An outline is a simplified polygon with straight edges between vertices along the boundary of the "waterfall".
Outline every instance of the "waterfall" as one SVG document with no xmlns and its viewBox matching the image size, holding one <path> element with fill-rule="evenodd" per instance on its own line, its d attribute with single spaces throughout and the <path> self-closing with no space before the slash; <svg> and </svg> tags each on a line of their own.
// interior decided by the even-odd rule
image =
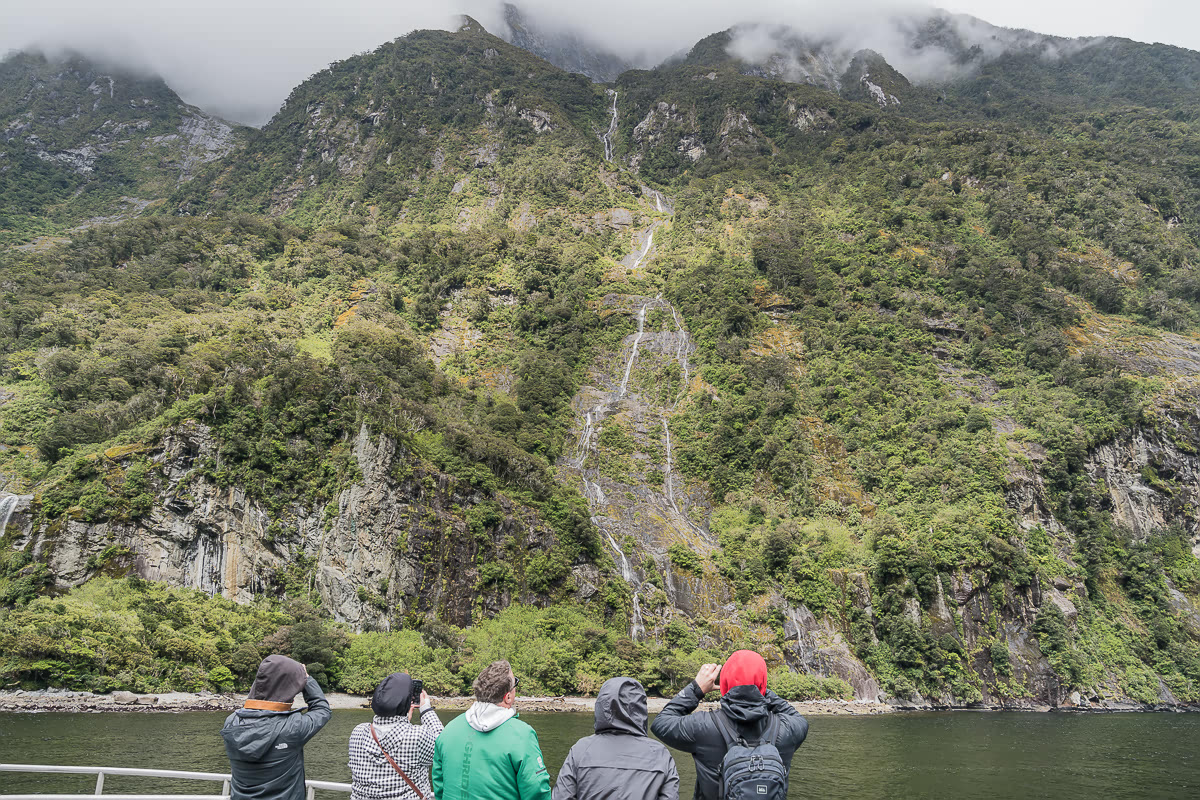
<svg viewBox="0 0 1200 800">
<path fill-rule="evenodd" d="M 577 456 L 575 465 L 577 469 L 582 469 L 583 463 L 590 449 L 590 442 L 594 427 L 593 418 L 593 411 L 587 411 L 585 418 L 585 425 L 575 449 Z"/>
<path fill-rule="evenodd" d="M 634 641 L 638 640 L 639 636 L 644 636 L 645 632 L 645 628 L 640 603 L 639 593 L 635 590 L 632 596 L 632 616 L 631 621 L 630 636 Z"/>
<path fill-rule="evenodd" d="M 623 551 L 606 527 L 601 526 L 610 544 L 620 559 L 621 571 L 622 576 L 627 583 L 635 583 L 636 577 Z"/>
<path fill-rule="evenodd" d="M 662 423 L 666 441 L 666 459 L 665 484 L 668 502 L 676 514 L 681 514 L 676 504 L 673 489 L 672 466 L 672 445 L 670 432 L 667 417 L 663 417 Z"/>
<path fill-rule="evenodd" d="M 646 312 L 649 306 L 659 301 L 657 300 L 645 302 L 638 311 L 638 330 L 633 345 L 630 356 L 625 366 L 624 375 L 617 394 L 618 400 L 625 396 L 628 382 L 633 364 L 636 358 L 639 345 L 644 335 L 644 328 Z"/>
<path fill-rule="evenodd" d="M 635 260 L 632 267 L 633 270 L 638 269 L 648 254 L 653 244 L 654 234 L 655 229 L 653 225 L 648 231 L 645 244 L 640 254 Z"/>
<path fill-rule="evenodd" d="M 27 496 L 8 495 L 0 498 L 0 539 L 4 535 L 7 525 L 11 517 L 20 501 L 31 498 Z"/>
<path fill-rule="evenodd" d="M 690 382 L 690 369 L 688 359 L 688 349 L 687 345 L 688 337 L 683 328 L 681 320 L 675 308 L 671 305 L 671 312 L 677 328 L 678 338 L 678 342 L 676 353 L 676 358 L 681 365 L 683 373 L 683 383 L 681 390 L 680 399 L 686 394 L 688 385 Z M 679 401 L 677 399 L 676 407 Z"/>
<path fill-rule="evenodd" d="M 601 137 L 604 145 L 606 161 L 612 162 L 613 158 L 612 137 L 617 132 L 618 122 L 618 117 L 617 102 L 619 93 L 613 90 L 608 90 L 613 97 L 613 102 L 611 111 L 612 116 L 609 127 L 605 133 Z"/>
</svg>

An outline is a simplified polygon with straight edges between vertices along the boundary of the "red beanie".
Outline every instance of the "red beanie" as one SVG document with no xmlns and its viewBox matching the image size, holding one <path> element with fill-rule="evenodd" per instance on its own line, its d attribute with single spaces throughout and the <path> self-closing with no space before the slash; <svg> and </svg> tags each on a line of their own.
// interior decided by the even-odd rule
<svg viewBox="0 0 1200 800">
<path fill-rule="evenodd" d="M 762 656 L 751 650 L 740 650 L 733 653 L 725 663 L 720 674 L 720 692 L 723 697 L 731 689 L 737 686 L 748 685 L 756 686 L 762 694 L 766 692 L 767 666 Z"/>
</svg>

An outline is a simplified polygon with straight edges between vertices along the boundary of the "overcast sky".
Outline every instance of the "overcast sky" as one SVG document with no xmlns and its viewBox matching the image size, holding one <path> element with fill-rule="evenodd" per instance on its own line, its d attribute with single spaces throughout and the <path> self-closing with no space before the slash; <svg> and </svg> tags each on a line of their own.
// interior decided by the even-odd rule
<svg viewBox="0 0 1200 800">
<path fill-rule="evenodd" d="M 333 61 L 364 51 L 418 28 L 450 28 L 458 13 L 471 13 L 495 33 L 500 31 L 497 2 L 487 0 L 207 0 L 0 0 L 0 53 L 33 47 L 48 49 L 71 47 L 160 73 L 185 100 L 235 120 L 255 124 L 264 123 L 296 84 Z M 653 61 L 685 49 L 701 37 L 744 21 L 780 21 L 815 32 L 851 30 L 892 9 L 927 5 L 916 0 L 612 0 L 600 3 L 583 0 L 525 0 L 516 4 L 550 21 L 580 27 L 621 54 Z M 1200 3 L 1195 0 L 942 0 L 933 5 L 978 17 L 993 24 L 1070 37 L 1113 35 L 1151 42 L 1158 41 L 1200 50 Z"/>
</svg>

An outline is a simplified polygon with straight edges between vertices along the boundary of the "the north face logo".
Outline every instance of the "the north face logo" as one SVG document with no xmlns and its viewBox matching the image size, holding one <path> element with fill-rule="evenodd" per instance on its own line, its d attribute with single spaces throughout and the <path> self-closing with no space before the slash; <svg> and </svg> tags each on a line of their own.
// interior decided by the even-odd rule
<svg viewBox="0 0 1200 800">
<path fill-rule="evenodd" d="M 280 743 L 276 745 L 274 749 L 280 749 L 280 750 L 289 748 L 287 743 Z"/>
</svg>

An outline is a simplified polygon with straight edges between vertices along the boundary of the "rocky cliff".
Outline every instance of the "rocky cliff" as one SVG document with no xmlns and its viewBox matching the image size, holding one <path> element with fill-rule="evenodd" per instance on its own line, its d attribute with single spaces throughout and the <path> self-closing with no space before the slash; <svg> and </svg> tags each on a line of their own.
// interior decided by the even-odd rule
<svg viewBox="0 0 1200 800">
<path fill-rule="evenodd" d="M 442 473 L 421 467 L 404 469 L 405 478 L 396 479 L 397 465 L 411 465 L 414 458 L 386 438 L 372 438 L 364 428 L 353 447 L 362 479 L 343 489 L 333 503 L 310 507 L 295 506 L 282 518 L 272 514 L 238 487 L 220 487 L 196 474 L 199 460 L 216 456 L 216 442 L 203 424 L 190 423 L 171 433 L 150 455 L 155 467 L 155 506 L 139 520 L 92 523 L 69 518 L 49 524 L 37 523 L 31 497 L 20 498 L 4 535 L 14 548 L 26 549 L 50 566 L 59 587 L 77 586 L 96 574 L 130 574 L 248 602 L 257 596 L 312 592 L 339 619 L 358 629 L 389 629 L 392 625 L 433 615 L 457 625 L 469 625 L 475 612 L 492 613 L 516 600 L 536 602 L 537 596 L 525 588 L 522 555 L 548 549 L 554 542 L 553 532 L 532 510 L 503 501 L 483 523 L 470 528 L 466 517 L 485 497 Z M 510 581 L 488 583 L 480 568 L 500 560 L 515 567 Z M 122 455 L 114 452 L 108 467 L 119 469 Z"/>
</svg>

